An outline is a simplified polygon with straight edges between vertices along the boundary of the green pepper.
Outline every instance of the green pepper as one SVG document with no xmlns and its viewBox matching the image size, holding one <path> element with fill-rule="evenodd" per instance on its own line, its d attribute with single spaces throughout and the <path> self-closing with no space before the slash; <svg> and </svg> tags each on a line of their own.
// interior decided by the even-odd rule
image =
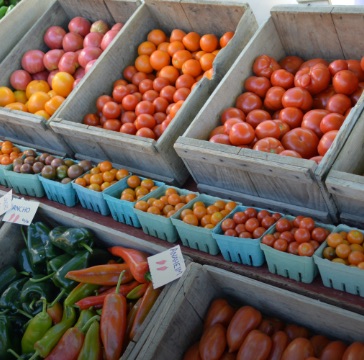
<svg viewBox="0 0 364 360">
<path fill-rule="evenodd" d="M 69 229 L 69 227 L 63 226 L 56 226 L 50 231 L 49 236 L 50 240 L 52 243 L 54 242 L 56 238 L 60 237 L 65 231 Z"/>
<path fill-rule="evenodd" d="M 96 312 L 94 310 L 90 309 L 86 309 L 81 311 L 78 319 L 75 325 L 74 326 L 80 329 L 82 329 L 85 324 L 92 318 L 96 315 Z"/>
<path fill-rule="evenodd" d="M 47 312 L 47 302 L 45 298 L 42 298 L 42 311 L 36 315 L 30 320 L 22 337 L 21 343 L 22 353 L 30 353 L 34 352 L 34 345 L 36 341 L 40 340 L 51 327 L 52 325 L 52 320 L 51 316 Z"/>
<path fill-rule="evenodd" d="M 47 262 L 47 270 L 48 274 L 55 272 L 66 263 L 73 258 L 72 257 L 70 254 L 65 253 L 54 258 Z"/>
<path fill-rule="evenodd" d="M 51 230 L 47 225 L 42 222 L 36 222 L 35 224 L 34 222 L 35 229 L 42 242 L 44 246 L 46 257 L 47 259 L 51 259 L 61 254 L 58 248 L 53 245 L 50 239 L 49 234 Z"/>
<path fill-rule="evenodd" d="M 38 355 L 44 358 L 48 356 L 48 355 L 56 345 L 66 331 L 74 325 L 76 321 L 76 312 L 75 308 L 71 307 L 65 307 L 64 309 L 62 321 L 59 323 L 53 326 L 47 331 L 43 337 L 34 344 L 35 354 L 31 358 L 32 360 L 37 358 Z"/>
<path fill-rule="evenodd" d="M 77 360 L 98 360 L 102 359 L 102 346 L 100 338 L 100 326 L 99 321 L 94 321 L 89 328 L 85 336 L 83 344 L 80 352 L 78 356 Z"/>
<path fill-rule="evenodd" d="M 31 262 L 33 266 L 40 263 L 45 262 L 46 258 L 46 254 L 43 242 L 39 235 L 37 230 L 36 229 L 34 224 L 33 223 L 28 226 L 26 240 L 27 249 L 28 249 L 30 256 Z"/>
<path fill-rule="evenodd" d="M 51 302 L 54 296 L 53 295 L 56 291 L 55 287 L 52 281 L 49 279 L 39 282 L 34 282 L 34 279 L 41 279 L 43 275 L 37 275 L 26 282 L 23 287 L 21 291 L 20 298 L 22 305 L 23 310 L 29 314 L 34 315 L 40 312 L 42 308 L 42 303 L 40 302 L 41 298 L 45 298 L 48 303 Z"/>
<path fill-rule="evenodd" d="M 59 268 L 53 276 L 52 279 L 55 285 L 61 288 L 66 289 L 66 291 L 70 291 L 76 286 L 77 282 L 73 280 L 67 279 L 66 280 L 65 276 L 69 271 L 82 269 L 87 267 L 88 261 L 90 254 L 87 250 L 79 253 L 69 260 L 69 261 Z"/>
<path fill-rule="evenodd" d="M 27 274 L 31 276 L 38 274 L 44 273 L 45 269 L 45 268 L 44 264 L 40 263 L 35 265 L 33 265 L 31 261 L 30 254 L 27 248 L 23 248 L 19 253 L 18 258 L 18 263 L 20 271 Z"/>
<path fill-rule="evenodd" d="M 2 314 L 0 316 L 0 359 L 4 360 L 11 359 L 13 359 L 11 355 L 7 350 L 12 348 L 12 343 L 11 336 L 12 338 L 11 326 L 9 318 L 6 315 Z"/>
<path fill-rule="evenodd" d="M 78 301 L 82 299 L 91 295 L 94 295 L 96 290 L 100 287 L 99 285 L 83 283 L 79 283 L 76 287 L 72 289 L 72 290 L 67 297 L 64 302 L 64 305 L 68 306 L 72 306 L 73 305 Z"/>
<path fill-rule="evenodd" d="M 7 12 L 8 8 L 7 6 L 1 6 L 0 9 L 0 19 L 4 17 Z"/>
<path fill-rule="evenodd" d="M 9 265 L 2 269 L 1 273 L 0 274 L 0 294 L 2 294 L 7 288 L 10 284 L 21 277 L 23 277 L 19 273 L 14 267 Z"/>
<path fill-rule="evenodd" d="M 11 283 L 8 287 L 3 293 L 0 298 L 0 308 L 3 309 L 8 309 L 14 311 L 21 307 L 20 297 L 21 291 L 23 287 L 27 280 L 27 278 L 21 278 Z"/>
<path fill-rule="evenodd" d="M 78 228 L 70 228 L 64 232 L 60 236 L 53 238 L 52 242 L 55 246 L 72 255 L 76 254 L 80 251 L 86 249 L 91 252 L 93 252 L 91 248 L 94 242 L 94 235 L 90 230 L 85 228 L 80 227 Z"/>
</svg>

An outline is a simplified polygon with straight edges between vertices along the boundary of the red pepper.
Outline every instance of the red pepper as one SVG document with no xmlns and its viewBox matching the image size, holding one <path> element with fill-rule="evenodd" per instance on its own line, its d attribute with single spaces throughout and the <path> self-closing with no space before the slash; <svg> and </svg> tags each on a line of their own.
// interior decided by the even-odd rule
<svg viewBox="0 0 364 360">
<path fill-rule="evenodd" d="M 113 255 L 121 257 L 129 267 L 132 274 L 135 279 L 141 283 L 145 283 L 149 281 L 148 277 L 149 273 L 149 267 L 147 259 L 150 255 L 144 252 L 138 250 L 126 248 L 119 246 L 115 246 L 108 249 Z"/>
<path fill-rule="evenodd" d="M 157 299 L 161 291 L 158 287 L 158 289 L 154 289 L 152 283 L 150 283 L 143 297 L 139 308 L 136 314 L 130 333 L 130 339 L 133 340 L 135 336 L 140 329 L 145 319 L 146 318 Z"/>
<path fill-rule="evenodd" d="M 52 318 L 52 323 L 55 324 L 59 323 L 62 319 L 63 311 L 63 307 L 60 302 L 55 302 L 55 303 L 48 307 L 47 310 L 48 315 Z"/>
<path fill-rule="evenodd" d="M 120 358 L 123 346 L 126 331 L 127 319 L 127 313 L 128 305 L 125 296 L 119 294 L 119 288 L 123 277 L 123 273 L 121 273 L 115 293 L 108 294 L 105 298 L 101 316 L 100 327 L 100 332 L 106 358 L 106 360 L 117 360 Z"/>
<path fill-rule="evenodd" d="M 99 295 L 86 297 L 82 299 L 75 303 L 81 310 L 90 308 L 91 307 L 97 307 L 102 306 L 107 295 L 111 293 L 115 293 L 116 289 L 116 287 L 112 287 L 101 294 Z M 137 287 L 140 283 L 136 281 L 132 281 L 132 282 L 120 286 L 119 290 L 119 294 L 125 296 L 132 290 Z"/>
<path fill-rule="evenodd" d="M 127 264 L 123 263 L 124 264 L 110 264 L 98 265 L 83 269 L 70 271 L 66 274 L 65 278 L 69 279 L 84 283 L 102 285 L 117 285 L 118 281 L 121 272 L 125 271 L 124 275 L 122 278 L 122 283 L 127 283 L 133 280 L 133 276 Z"/>
</svg>

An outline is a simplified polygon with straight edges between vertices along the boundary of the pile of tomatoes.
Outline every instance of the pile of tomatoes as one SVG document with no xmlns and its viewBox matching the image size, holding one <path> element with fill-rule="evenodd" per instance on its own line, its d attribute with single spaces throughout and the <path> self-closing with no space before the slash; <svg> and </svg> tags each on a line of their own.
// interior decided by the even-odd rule
<svg viewBox="0 0 364 360">
<path fill-rule="evenodd" d="M 10 141 L 6 140 L 0 142 L 0 164 L 3 165 L 8 165 L 12 164 L 13 160 L 14 160 L 22 155 L 22 153 L 20 149 Z"/>
<path fill-rule="evenodd" d="M 138 55 L 133 65 L 127 66 L 123 71 L 123 79 L 114 81 L 112 95 L 101 95 L 97 100 L 96 104 L 97 112 L 86 114 L 83 119 L 83 123 L 92 126 L 96 126 L 127 134 L 145 137 L 156 140 L 161 136 L 193 89 L 196 83 L 204 76 L 211 78 L 213 70 L 213 61 L 220 50 L 225 47 L 235 33 L 229 31 L 219 38 L 213 34 L 201 35 L 195 32 L 187 33 L 180 29 L 173 29 L 169 37 L 161 29 L 152 29 L 147 36 L 147 40 L 138 45 Z"/>
<path fill-rule="evenodd" d="M 128 201 L 130 202 L 134 202 L 157 189 L 158 187 L 152 179 L 148 178 L 143 178 L 137 175 L 131 175 L 126 179 L 127 188 L 123 189 L 120 196 L 120 200 Z"/>
<path fill-rule="evenodd" d="M 311 159 L 319 163 L 333 142 L 346 117 L 361 95 L 364 85 L 364 60 L 337 60 L 329 62 L 321 58 L 313 59 L 306 61 L 297 56 L 287 56 L 279 61 L 267 55 L 260 55 L 253 63 L 253 75 L 247 78 L 244 84 L 245 91 L 236 98 L 235 106 L 226 108 L 220 116 L 221 124 L 212 131 L 208 141 L 300 158 Z"/>
<path fill-rule="evenodd" d="M 364 358 L 364 343 L 357 341 L 349 344 L 342 341 L 328 338 L 324 335 L 312 333 L 308 328 L 292 323 L 287 323 L 278 318 L 266 315 L 251 305 L 245 305 L 235 308 L 226 300 L 222 298 L 217 298 L 212 301 L 204 318 L 202 337 L 185 352 L 183 360 L 197 359 L 254 360 L 280 359 L 285 360 L 334 360 L 358 360 Z"/>
<path fill-rule="evenodd" d="M 316 225 L 315 221 L 310 217 L 305 217 L 300 215 L 291 220 L 286 217 L 281 218 L 276 222 L 273 234 L 265 234 L 260 242 L 279 251 L 287 252 L 295 255 L 304 256 L 312 256 L 317 248 L 324 242 L 330 233 L 328 229 Z"/>
<path fill-rule="evenodd" d="M 99 20 L 92 23 L 84 17 L 73 17 L 68 24 L 68 32 L 60 26 L 50 26 L 43 35 L 44 42 L 48 49 L 46 52 L 38 49 L 29 50 L 22 54 L 21 63 L 21 68 L 12 72 L 9 80 L 11 87 L 0 86 L 0 106 L 13 110 L 17 110 L 32 113 L 43 117 L 48 120 L 61 105 L 73 89 L 87 72 L 116 35 L 124 24 L 118 23 L 111 28 L 104 21 Z"/>
</svg>

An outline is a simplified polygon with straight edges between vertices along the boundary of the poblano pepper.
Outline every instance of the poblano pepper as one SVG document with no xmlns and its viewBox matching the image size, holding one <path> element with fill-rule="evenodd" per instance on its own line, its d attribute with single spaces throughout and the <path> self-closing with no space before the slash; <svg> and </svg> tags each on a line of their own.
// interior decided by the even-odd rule
<svg viewBox="0 0 364 360">
<path fill-rule="evenodd" d="M 19 273 L 14 267 L 9 265 L 3 268 L 0 274 L 0 294 L 2 294 L 7 288 L 10 284 L 22 277 Z"/>
<path fill-rule="evenodd" d="M 55 298 L 54 294 L 58 293 L 51 279 L 43 280 L 39 282 L 35 282 L 33 280 L 42 279 L 42 275 L 38 275 L 28 280 L 23 286 L 20 296 L 20 301 L 22 305 L 23 310 L 29 314 L 34 315 L 38 313 L 42 310 L 42 304 L 40 301 L 43 297 L 49 303 Z"/>
<path fill-rule="evenodd" d="M 76 228 L 70 228 L 61 234 L 60 236 L 56 237 L 51 236 L 51 240 L 53 245 L 72 255 L 76 254 L 82 250 L 87 250 L 92 252 L 92 248 L 94 241 L 94 236 L 92 232 L 88 229 L 80 227 Z"/>
<path fill-rule="evenodd" d="M 27 233 L 26 238 L 25 236 L 23 231 L 23 237 L 24 236 L 26 240 L 26 245 L 30 255 L 30 259 L 33 266 L 37 264 L 39 264 L 46 261 L 46 254 L 44 245 L 41 238 L 38 235 L 38 233 L 34 224 L 33 223 L 29 225 L 27 229 Z"/>
<path fill-rule="evenodd" d="M 45 272 L 45 268 L 44 263 L 40 263 L 35 265 L 33 265 L 31 261 L 30 254 L 27 248 L 23 248 L 19 253 L 18 258 L 18 264 L 21 272 L 28 274 L 32 276 L 43 273 Z"/>
<path fill-rule="evenodd" d="M 34 222 L 35 229 L 37 232 L 37 234 L 40 238 L 44 246 L 46 257 L 47 259 L 51 259 L 61 254 L 60 250 L 52 244 L 51 240 L 50 239 L 49 234 L 51 230 L 45 223 L 41 222 L 36 222 L 35 224 Z"/>
<path fill-rule="evenodd" d="M 72 255 L 65 253 L 54 258 L 47 262 L 47 270 L 48 274 L 55 272 L 60 268 L 66 263 L 70 260 L 72 259 Z"/>
<path fill-rule="evenodd" d="M 12 337 L 11 324 L 9 319 L 5 314 L 1 314 L 0 317 L 0 359 L 4 360 L 13 359 L 12 355 L 7 351 L 7 350 L 12 348 L 12 344 L 11 337 Z"/>
<path fill-rule="evenodd" d="M 27 282 L 28 278 L 21 278 L 11 283 L 8 287 L 3 293 L 0 298 L 0 308 L 3 309 L 7 309 L 12 311 L 16 311 L 17 309 L 21 308 L 20 296 L 23 285 Z"/>
</svg>

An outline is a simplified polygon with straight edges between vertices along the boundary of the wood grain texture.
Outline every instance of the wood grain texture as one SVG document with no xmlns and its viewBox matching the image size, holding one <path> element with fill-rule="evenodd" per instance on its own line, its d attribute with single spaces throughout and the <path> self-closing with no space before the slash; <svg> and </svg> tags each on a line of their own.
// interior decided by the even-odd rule
<svg viewBox="0 0 364 360">
<path fill-rule="evenodd" d="M 15 11 L 12 11 L 0 20 L 0 25 L 2 33 L 7 35 L 2 37 L 0 44 L 0 62 L 4 59 L 13 48 L 26 34 L 33 25 L 47 10 L 56 0 L 45 1 L 41 0 L 26 0 L 17 4 Z"/>
</svg>

